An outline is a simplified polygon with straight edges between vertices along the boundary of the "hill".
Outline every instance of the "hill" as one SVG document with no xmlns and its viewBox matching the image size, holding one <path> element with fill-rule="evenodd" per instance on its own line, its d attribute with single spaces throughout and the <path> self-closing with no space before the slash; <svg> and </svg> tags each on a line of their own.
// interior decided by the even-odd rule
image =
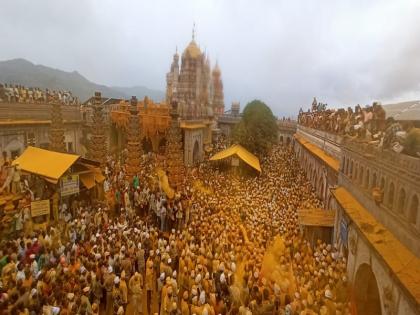
<svg viewBox="0 0 420 315">
<path fill-rule="evenodd" d="M 147 88 L 142 86 L 124 87 L 109 87 L 105 85 L 101 85 L 90 81 L 76 71 L 68 72 L 41 65 L 36 65 L 24 59 L 12 59 L 14 60 L 0 61 L 0 83 L 13 84 L 19 84 L 28 87 L 34 87 L 64 90 L 69 90 L 73 95 L 78 96 L 82 102 L 93 96 L 95 91 L 100 91 L 104 97 L 123 98 L 127 99 L 134 95 L 141 100 L 145 95 L 151 98 L 155 101 L 160 101 L 164 99 L 164 92 Z"/>
</svg>

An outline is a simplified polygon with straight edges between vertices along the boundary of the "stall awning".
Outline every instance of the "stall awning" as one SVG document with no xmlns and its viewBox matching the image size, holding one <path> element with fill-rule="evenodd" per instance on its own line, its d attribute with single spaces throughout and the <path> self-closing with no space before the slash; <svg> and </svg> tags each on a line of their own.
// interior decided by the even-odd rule
<svg viewBox="0 0 420 315">
<path fill-rule="evenodd" d="M 335 211 L 328 210 L 322 209 L 302 209 L 298 211 L 298 219 L 299 225 L 308 226 L 330 227 L 334 226 L 335 215 Z"/>
<path fill-rule="evenodd" d="M 213 161 L 216 160 L 224 159 L 231 156 L 235 155 L 252 167 L 260 172 L 261 172 L 261 169 L 259 159 L 254 155 L 238 144 L 234 145 L 229 148 L 217 153 L 209 159 Z"/>
<path fill-rule="evenodd" d="M 59 179 L 81 156 L 77 155 L 56 152 L 38 148 L 29 146 L 17 159 L 13 161 L 13 164 L 18 164 L 23 171 L 41 176 L 50 182 L 57 183 Z"/>
<path fill-rule="evenodd" d="M 88 172 L 90 173 L 85 173 L 79 174 L 79 177 L 84 186 L 88 189 L 90 189 L 94 187 L 95 185 L 95 174 L 92 172 Z"/>
<path fill-rule="evenodd" d="M 339 168 L 339 160 L 336 159 L 326 153 L 326 152 L 310 142 L 303 137 L 299 135 L 295 134 L 294 136 L 297 141 L 303 145 L 306 149 L 326 163 L 332 169 L 337 172 L 338 172 Z"/>
<path fill-rule="evenodd" d="M 83 163 L 79 163 L 82 165 L 93 172 L 94 176 L 94 181 L 95 179 L 96 183 L 101 183 L 105 180 L 105 176 L 102 173 L 100 168 L 92 165 L 91 164 Z"/>
</svg>

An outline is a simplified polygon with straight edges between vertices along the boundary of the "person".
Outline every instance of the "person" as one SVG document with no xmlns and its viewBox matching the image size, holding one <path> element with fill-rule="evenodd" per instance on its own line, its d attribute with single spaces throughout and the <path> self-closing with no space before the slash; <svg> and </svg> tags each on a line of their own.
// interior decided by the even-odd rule
<svg viewBox="0 0 420 315">
<path fill-rule="evenodd" d="M 138 243 L 138 248 L 136 252 L 137 271 L 141 274 L 139 275 L 144 275 L 145 269 L 145 251 L 142 247 L 142 243 Z"/>
<path fill-rule="evenodd" d="M 147 294 L 146 295 L 147 301 L 146 299 L 147 309 L 147 313 L 149 314 L 151 313 L 151 309 L 152 293 L 154 289 L 155 272 L 154 271 L 154 251 L 150 249 L 148 260 L 147 258 L 146 267 L 146 286 L 145 284 Z"/>
<path fill-rule="evenodd" d="M 113 315 L 114 309 L 114 298 L 113 293 L 114 285 L 115 273 L 114 275 L 112 266 L 109 266 L 106 274 L 104 277 L 104 287 L 106 291 L 106 309 L 105 314 L 108 315 Z"/>
<path fill-rule="evenodd" d="M 130 278 L 129 283 L 129 288 L 132 295 L 132 299 L 131 303 L 133 310 L 133 315 L 138 315 L 143 313 L 142 299 L 143 293 L 143 279 L 141 274 L 137 272 Z"/>
<path fill-rule="evenodd" d="M 161 225 L 160 227 L 161 231 L 166 231 L 166 227 L 167 221 L 166 223 L 167 217 L 167 210 L 164 204 L 162 203 L 160 207 L 160 221 Z"/>
<path fill-rule="evenodd" d="M 11 190 L 12 194 L 20 194 L 21 192 L 21 169 L 19 165 L 19 164 L 16 163 L 14 166 L 13 176 L 12 181 L 12 186 Z"/>
<path fill-rule="evenodd" d="M 83 293 L 81 297 L 81 305 L 85 305 L 86 314 L 91 314 L 92 312 L 92 308 L 89 297 L 90 291 L 90 287 L 88 286 L 84 288 L 83 289 Z"/>
<path fill-rule="evenodd" d="M 182 204 L 179 200 L 175 209 L 176 213 L 177 227 L 176 225 L 177 230 L 182 230 L 183 212 Z"/>
<path fill-rule="evenodd" d="M 15 170 L 14 166 L 9 165 L 9 164 L 7 161 L 4 166 L 4 170 L 2 174 L 2 178 L 4 178 L 3 184 L 0 188 L 0 194 L 4 192 L 5 191 L 7 195 L 8 194 L 11 192 L 11 184 L 14 177 L 14 174 Z M 5 173 L 6 175 L 3 174 Z"/>
<path fill-rule="evenodd" d="M 124 308 L 125 309 L 126 309 L 128 302 L 128 289 L 126 281 L 126 274 L 124 269 L 121 273 L 119 287 L 121 298 L 121 302 Z"/>
<path fill-rule="evenodd" d="M 188 295 L 189 297 L 188 291 L 184 291 L 183 296 L 182 294 L 181 307 L 181 315 L 190 315 L 190 313 L 188 301 Z"/>
<path fill-rule="evenodd" d="M 116 314 L 121 313 L 120 309 L 124 310 L 123 292 L 122 291 L 120 287 L 120 279 L 117 275 L 114 279 L 114 286 L 112 290 L 112 298 L 113 304 L 112 306 L 113 314 Z"/>
</svg>

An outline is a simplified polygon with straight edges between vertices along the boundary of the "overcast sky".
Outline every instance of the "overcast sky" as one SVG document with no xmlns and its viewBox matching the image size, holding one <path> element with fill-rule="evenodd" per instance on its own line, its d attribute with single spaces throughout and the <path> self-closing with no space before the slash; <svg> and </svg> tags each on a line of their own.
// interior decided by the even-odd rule
<svg viewBox="0 0 420 315">
<path fill-rule="evenodd" d="M 125 86 L 142 85 L 152 88 L 165 90 L 165 75 L 169 68 L 176 45 L 181 52 L 190 41 L 193 22 L 196 23 L 196 39 L 202 49 L 207 49 L 213 65 L 217 59 L 221 68 L 227 108 L 236 99 L 243 105 L 256 97 L 267 103 L 277 115 L 295 115 L 300 107 L 308 107 L 314 96 L 334 107 L 370 103 L 374 100 L 385 102 L 420 99 L 420 0 L 407 0 L 373 1 L 367 0 L 331 1 L 227 0 L 153 1 L 127 0 L 37 0 L 0 1 L 0 61 L 20 57 L 34 62 L 68 71 L 77 71 L 96 83 Z"/>
</svg>

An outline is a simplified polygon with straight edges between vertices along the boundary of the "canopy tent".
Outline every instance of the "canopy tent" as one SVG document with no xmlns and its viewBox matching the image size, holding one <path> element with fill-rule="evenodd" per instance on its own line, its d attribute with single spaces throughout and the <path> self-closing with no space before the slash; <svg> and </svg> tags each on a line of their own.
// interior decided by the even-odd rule
<svg viewBox="0 0 420 315">
<path fill-rule="evenodd" d="M 95 182 L 95 177 L 94 173 L 90 173 L 92 172 L 88 173 L 85 173 L 79 174 L 79 177 L 84 186 L 88 189 L 90 189 L 94 187 L 96 183 Z"/>
<path fill-rule="evenodd" d="M 51 151 L 29 146 L 12 164 L 19 164 L 22 171 L 40 176 L 50 183 L 57 184 L 59 180 L 68 169 L 73 166 L 73 174 L 79 175 L 80 181 L 89 189 L 93 188 L 96 183 L 102 183 L 105 179 L 99 167 L 97 162 L 83 158 L 78 155 L 76 155 Z"/>
<path fill-rule="evenodd" d="M 334 226 L 335 212 L 330 210 L 318 209 L 298 209 L 298 221 L 300 225 L 309 226 L 332 227 Z"/>
<path fill-rule="evenodd" d="M 52 183 L 57 183 L 59 179 L 81 156 L 77 155 L 56 152 L 29 146 L 17 159 L 13 161 L 13 165 L 18 164 L 23 171 L 35 174 L 44 177 L 48 181 Z"/>
<path fill-rule="evenodd" d="M 93 162 L 84 158 L 83 158 L 82 157 L 80 161 L 84 163 L 77 163 L 82 165 L 88 169 L 91 170 L 93 176 L 94 182 L 98 183 L 102 183 L 106 178 L 105 177 L 102 173 L 99 167 L 86 163 L 89 162 Z M 81 179 L 83 183 L 83 179 L 81 177 Z M 85 178 L 87 178 L 86 176 Z"/>
<path fill-rule="evenodd" d="M 235 155 L 249 165 L 261 173 L 261 169 L 259 159 L 254 155 L 238 144 L 234 145 L 233 145 L 229 148 L 217 153 L 209 159 L 211 160 L 211 161 L 224 159 Z"/>
</svg>

